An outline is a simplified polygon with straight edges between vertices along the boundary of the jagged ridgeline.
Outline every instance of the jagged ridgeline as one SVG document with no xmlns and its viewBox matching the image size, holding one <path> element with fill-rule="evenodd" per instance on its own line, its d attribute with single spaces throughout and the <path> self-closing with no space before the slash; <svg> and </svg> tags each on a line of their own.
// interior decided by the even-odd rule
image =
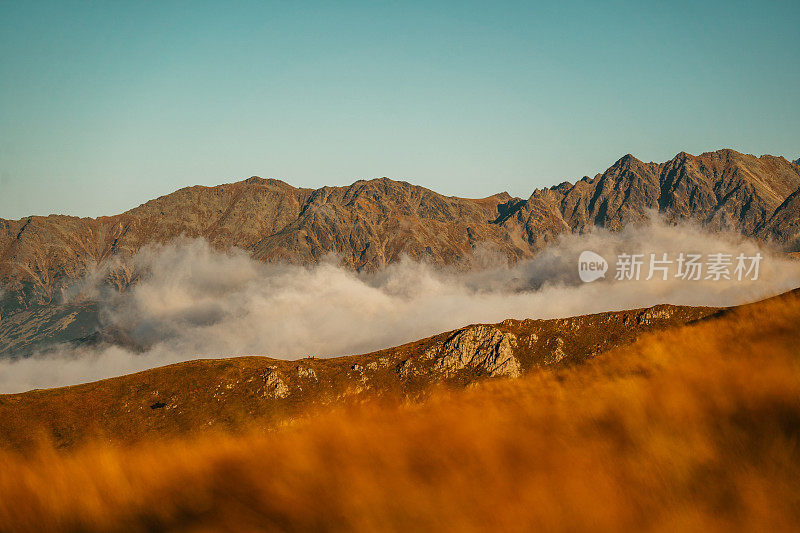
<svg viewBox="0 0 800 533">
<path fill-rule="evenodd" d="M 4 292 L 0 313 L 53 301 L 65 286 L 95 265 L 114 263 L 107 271 L 109 285 L 122 287 L 132 282 L 137 274 L 124 259 L 147 244 L 167 242 L 180 236 L 205 238 L 218 249 L 240 248 L 259 260 L 308 264 L 334 252 L 347 268 L 372 270 L 398 260 L 402 255 L 434 264 L 467 268 L 476 262 L 476 250 L 487 245 L 513 261 L 531 256 L 562 234 L 585 232 L 598 225 L 615 231 L 632 222 L 640 222 L 657 210 L 668 221 L 694 220 L 713 230 L 730 229 L 788 251 L 800 251 L 800 166 L 781 157 L 744 155 L 729 149 L 693 156 L 682 152 L 666 163 L 645 163 L 628 154 L 598 176 L 535 191 L 528 199 L 513 198 L 504 192 L 480 200 L 444 196 L 425 188 L 385 178 L 314 190 L 294 187 L 278 180 L 254 178 L 214 187 L 192 186 L 150 201 L 123 214 L 93 219 L 57 215 L 0 221 L 0 286 Z"/>
</svg>

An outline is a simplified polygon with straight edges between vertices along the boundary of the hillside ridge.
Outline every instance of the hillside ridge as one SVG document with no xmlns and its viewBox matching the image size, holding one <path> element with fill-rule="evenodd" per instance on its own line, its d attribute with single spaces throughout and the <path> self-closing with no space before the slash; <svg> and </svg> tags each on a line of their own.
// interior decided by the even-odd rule
<svg viewBox="0 0 800 533">
<path fill-rule="evenodd" d="M 44 434 L 59 446 L 70 446 L 98 432 L 131 441 L 153 435 L 166 436 L 217 428 L 232 429 L 255 421 L 268 427 L 276 426 L 325 406 L 346 404 L 385 397 L 419 399 L 437 388 L 462 388 L 487 379 L 519 377 L 536 369 L 579 364 L 606 351 L 633 342 L 639 335 L 692 322 L 718 313 L 720 308 L 661 305 L 646 308 L 544 320 L 507 320 L 494 324 L 474 324 L 391 348 L 365 354 L 322 359 L 312 358 L 284 360 L 261 356 L 192 360 L 89 383 L 52 389 L 37 389 L 22 393 L 0 395 L 0 446 L 24 449 Z"/>
</svg>

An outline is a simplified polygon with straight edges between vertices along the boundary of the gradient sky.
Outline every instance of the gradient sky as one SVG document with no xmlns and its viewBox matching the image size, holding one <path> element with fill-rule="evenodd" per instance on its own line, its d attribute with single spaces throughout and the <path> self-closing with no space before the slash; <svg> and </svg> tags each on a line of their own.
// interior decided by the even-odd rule
<svg viewBox="0 0 800 533">
<path fill-rule="evenodd" d="M 258 175 L 309 187 L 348 184 L 357 179 L 384 176 L 407 180 L 447 194 L 479 197 L 505 190 L 525 198 L 536 188 L 600 172 L 629 151 L 644 161 L 665 161 L 683 149 L 694 154 L 727 146 L 748 153 L 800 157 L 800 1 L 779 2 L 390 2 L 271 2 L 41 2 L 0 0 L 0 218 L 56 213 L 92 216 L 117 213 L 186 185 L 223 183 Z"/>
</svg>

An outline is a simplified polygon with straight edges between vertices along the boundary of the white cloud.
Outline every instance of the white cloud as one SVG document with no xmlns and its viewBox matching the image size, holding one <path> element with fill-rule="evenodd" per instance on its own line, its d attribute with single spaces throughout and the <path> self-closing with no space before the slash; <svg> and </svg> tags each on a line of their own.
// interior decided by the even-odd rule
<svg viewBox="0 0 800 533">
<path fill-rule="evenodd" d="M 509 267 L 495 267 L 466 272 L 442 270 L 405 260 L 374 273 L 358 274 L 338 267 L 332 259 L 311 267 L 265 264 L 251 260 L 244 252 L 218 253 L 202 241 L 179 240 L 169 245 L 142 249 L 132 260 L 144 275 L 132 289 L 121 294 L 100 290 L 101 271 L 87 277 L 74 289 L 102 300 L 102 322 L 127 334 L 139 349 L 116 347 L 61 347 L 25 359 L 0 361 L 0 391 L 8 392 L 86 382 L 184 360 L 245 355 L 266 355 L 278 358 L 323 357 L 366 352 L 408 342 L 472 323 L 498 322 L 506 318 L 550 318 L 649 306 L 661 303 L 720 306 L 735 305 L 789 290 L 800 285 L 800 263 L 733 235 L 710 234 L 690 225 L 675 227 L 656 222 L 644 227 L 631 227 L 615 234 L 600 230 L 584 236 L 567 236 L 532 260 Z M 759 281 L 614 281 L 613 263 L 618 253 L 744 253 L 750 256 L 760 251 L 764 256 Z M 612 264 L 605 279 L 584 285 L 577 276 L 577 258 L 584 249 L 597 252 Z"/>
</svg>

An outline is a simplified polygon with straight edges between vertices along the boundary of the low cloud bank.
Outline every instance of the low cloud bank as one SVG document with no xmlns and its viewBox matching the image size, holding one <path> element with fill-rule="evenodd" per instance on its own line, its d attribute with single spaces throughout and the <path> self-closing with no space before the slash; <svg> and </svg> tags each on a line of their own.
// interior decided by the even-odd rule
<svg viewBox="0 0 800 533">
<path fill-rule="evenodd" d="M 355 273 L 338 267 L 333 259 L 311 267 L 265 264 L 252 260 L 243 252 L 218 253 L 202 240 L 179 240 L 169 245 L 145 248 L 131 259 L 142 277 L 131 289 L 120 294 L 103 287 L 104 269 L 91 274 L 74 287 L 74 293 L 100 300 L 102 324 L 124 333 L 134 346 L 57 347 L 25 359 L 0 361 L 0 392 L 11 392 L 85 382 L 191 359 L 262 354 L 277 358 L 324 357 L 367 352 L 408 342 L 473 323 L 497 322 L 507 318 L 553 318 L 655 305 L 659 303 L 718 306 L 736 305 L 789 290 L 800 285 L 800 263 L 736 236 L 707 233 L 693 225 L 670 226 L 657 222 L 643 227 L 630 227 L 616 234 L 600 230 L 584 236 L 566 236 L 534 258 L 512 266 L 457 272 L 405 260 L 373 273 Z M 758 281 L 676 280 L 673 270 L 665 282 L 658 276 L 646 282 L 649 253 L 675 258 L 680 253 L 763 255 Z M 577 258 L 583 250 L 593 250 L 610 262 L 606 278 L 592 283 L 581 283 L 577 271 Z M 646 253 L 641 281 L 614 281 L 614 262 L 621 253 Z"/>
</svg>

